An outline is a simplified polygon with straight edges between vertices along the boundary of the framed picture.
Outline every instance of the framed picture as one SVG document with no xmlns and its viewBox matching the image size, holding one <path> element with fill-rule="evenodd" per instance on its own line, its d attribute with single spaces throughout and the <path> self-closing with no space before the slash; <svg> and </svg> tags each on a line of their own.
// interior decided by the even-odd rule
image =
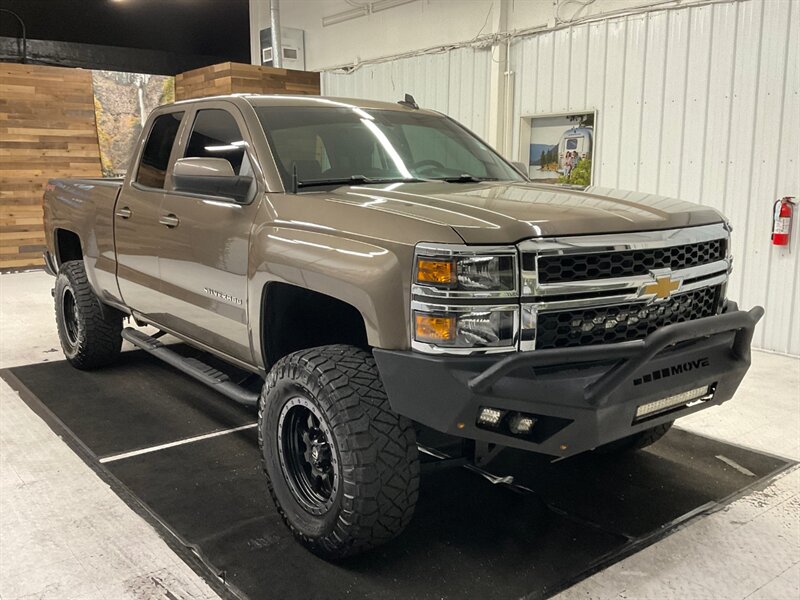
<svg viewBox="0 0 800 600">
<path fill-rule="evenodd" d="M 529 117 L 527 123 L 530 134 L 527 155 L 529 176 L 534 182 L 568 186 L 585 187 L 592 185 L 593 168 L 592 162 L 596 140 L 595 131 L 596 111 Z"/>
<path fill-rule="evenodd" d="M 140 133 L 149 114 L 155 108 L 163 104 L 174 102 L 174 77 L 136 73 L 119 72 L 103 70 L 92 70 L 92 78 L 96 121 L 103 177 L 115 177 L 124 176 Z"/>
</svg>

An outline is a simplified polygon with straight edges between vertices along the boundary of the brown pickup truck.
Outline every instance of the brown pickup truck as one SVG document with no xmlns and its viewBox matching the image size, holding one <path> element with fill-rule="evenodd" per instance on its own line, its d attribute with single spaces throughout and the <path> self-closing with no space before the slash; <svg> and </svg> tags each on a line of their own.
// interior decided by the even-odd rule
<svg viewBox="0 0 800 600">
<path fill-rule="evenodd" d="M 421 451 L 483 464 L 507 446 L 562 458 L 593 449 L 621 451 L 644 447 L 664 434 L 675 419 L 731 399 L 749 366 L 752 332 L 764 309 L 741 311 L 725 297 L 731 266 L 728 223 L 715 210 L 665 197 L 590 187 L 582 191 L 536 185 L 468 130 L 442 114 L 418 108 L 411 98 L 396 104 L 330 98 L 242 95 L 183 102 L 158 108 L 149 118 L 125 180 L 51 180 L 44 197 L 48 270 L 57 277 L 54 292 L 58 331 L 66 357 L 76 368 L 93 369 L 118 360 L 123 338 L 237 401 L 258 408 L 260 443 L 271 495 L 285 522 L 303 544 L 328 559 L 351 555 L 395 537 L 410 521 L 418 493 Z M 236 383 L 231 374 L 184 356 L 155 338 L 166 332 L 255 378 L 257 386 Z M 157 328 L 155 336 L 122 325 L 125 318 Z"/>
</svg>

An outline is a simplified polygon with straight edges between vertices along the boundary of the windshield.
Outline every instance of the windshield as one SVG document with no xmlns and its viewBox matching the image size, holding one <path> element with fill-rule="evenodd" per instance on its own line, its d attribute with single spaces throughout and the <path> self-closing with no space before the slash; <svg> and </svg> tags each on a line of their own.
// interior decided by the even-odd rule
<svg viewBox="0 0 800 600">
<path fill-rule="evenodd" d="M 494 151 L 456 123 L 444 117 L 409 111 L 373 110 L 348 107 L 280 107 L 263 106 L 255 108 L 271 147 L 285 187 L 292 190 L 294 169 L 299 184 L 317 181 L 368 183 L 374 181 L 389 181 L 442 179 L 461 182 L 490 180 L 523 181 L 522 177 Z"/>
</svg>

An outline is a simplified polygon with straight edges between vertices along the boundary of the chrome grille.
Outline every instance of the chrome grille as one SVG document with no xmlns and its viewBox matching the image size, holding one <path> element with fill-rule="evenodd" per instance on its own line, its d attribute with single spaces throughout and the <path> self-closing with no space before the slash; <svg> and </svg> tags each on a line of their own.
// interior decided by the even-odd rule
<svg viewBox="0 0 800 600">
<path fill-rule="evenodd" d="M 717 314 L 720 303 L 721 286 L 701 288 L 692 292 L 674 295 L 666 301 L 648 304 L 642 302 L 592 308 L 538 313 L 537 348 L 542 349 L 573 347 L 642 339 L 663 326 L 692 320 Z"/>
<path fill-rule="evenodd" d="M 717 314 L 721 308 L 732 260 L 729 255 L 729 231 L 723 223 L 704 226 L 671 230 L 590 236 L 576 236 L 528 240 L 518 244 L 521 260 L 520 350 L 572 347 L 642 339 L 660 327 Z"/>
<path fill-rule="evenodd" d="M 542 283 L 569 282 L 612 278 L 646 274 L 655 269 L 667 268 L 677 270 L 711 263 L 725 259 L 726 250 L 724 238 L 704 242 L 667 247 L 615 252 L 601 252 L 588 254 L 543 256 L 538 258 L 538 281 Z M 533 257 L 527 259 L 529 264 Z"/>
</svg>

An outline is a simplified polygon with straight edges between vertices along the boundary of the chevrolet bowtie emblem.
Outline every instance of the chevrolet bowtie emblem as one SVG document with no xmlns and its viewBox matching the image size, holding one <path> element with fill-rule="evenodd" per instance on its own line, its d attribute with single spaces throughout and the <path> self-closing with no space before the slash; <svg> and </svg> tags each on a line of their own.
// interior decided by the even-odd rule
<svg viewBox="0 0 800 600">
<path fill-rule="evenodd" d="M 669 298 L 672 293 L 680 288 L 681 284 L 681 280 L 673 280 L 670 275 L 657 276 L 654 283 L 646 284 L 641 288 L 640 295 L 653 295 L 659 299 L 664 299 Z"/>
</svg>

